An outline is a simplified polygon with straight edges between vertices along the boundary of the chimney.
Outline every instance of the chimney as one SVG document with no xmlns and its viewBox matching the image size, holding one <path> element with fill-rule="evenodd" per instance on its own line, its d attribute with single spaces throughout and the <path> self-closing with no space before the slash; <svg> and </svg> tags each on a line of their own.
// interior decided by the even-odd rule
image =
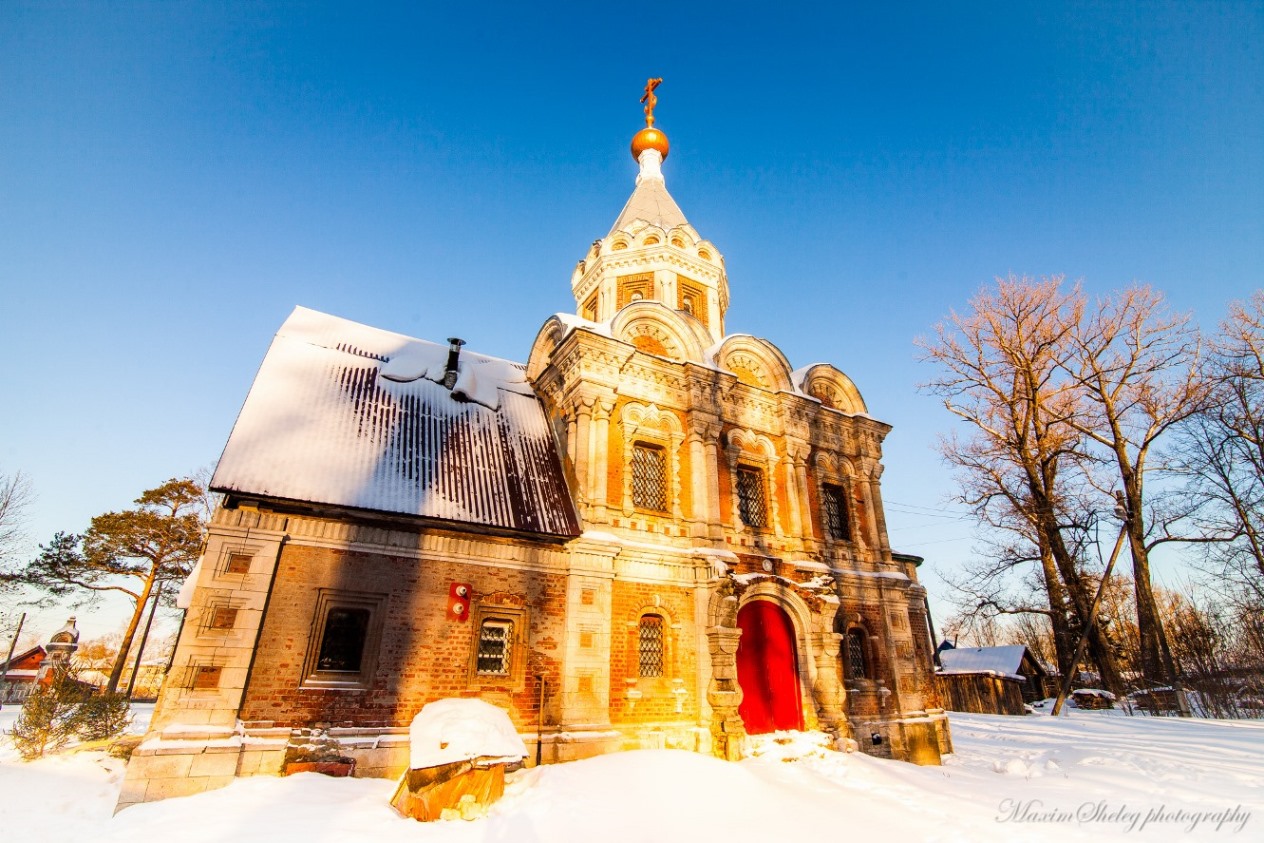
<svg viewBox="0 0 1264 843">
<path fill-rule="evenodd" d="M 448 389 L 452 390 L 457 379 L 460 350 L 465 343 L 461 338 L 447 338 L 450 345 L 443 382 L 443 386 Z"/>
</svg>

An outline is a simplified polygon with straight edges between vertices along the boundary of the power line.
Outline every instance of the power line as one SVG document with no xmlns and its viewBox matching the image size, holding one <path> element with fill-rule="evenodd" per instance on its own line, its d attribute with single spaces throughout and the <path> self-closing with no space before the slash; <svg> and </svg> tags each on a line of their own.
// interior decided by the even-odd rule
<svg viewBox="0 0 1264 843">
<path fill-rule="evenodd" d="M 892 513 L 923 517 L 933 517 L 955 521 L 960 521 L 971 520 L 973 516 L 962 515 L 962 516 L 938 514 L 933 512 L 928 512 L 905 510 L 895 507 L 888 506 L 886 510 L 888 513 Z"/>
<path fill-rule="evenodd" d="M 923 510 L 929 513 L 960 512 L 968 516 L 968 512 L 964 510 L 954 510 L 950 507 L 940 506 L 933 507 L 914 504 L 893 500 L 889 498 L 884 498 L 884 504 L 905 507 L 911 509 L 916 509 Z"/>
</svg>

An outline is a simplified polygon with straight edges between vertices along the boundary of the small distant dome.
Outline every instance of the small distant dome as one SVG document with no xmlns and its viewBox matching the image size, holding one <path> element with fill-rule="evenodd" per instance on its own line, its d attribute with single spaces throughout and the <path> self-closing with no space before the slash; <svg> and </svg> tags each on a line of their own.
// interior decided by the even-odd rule
<svg viewBox="0 0 1264 843">
<path fill-rule="evenodd" d="M 639 162 L 641 153 L 647 149 L 657 149 L 664 160 L 668 156 L 669 144 L 666 135 L 658 129 L 648 127 L 639 131 L 634 137 L 631 144 L 632 157 Z"/>
</svg>

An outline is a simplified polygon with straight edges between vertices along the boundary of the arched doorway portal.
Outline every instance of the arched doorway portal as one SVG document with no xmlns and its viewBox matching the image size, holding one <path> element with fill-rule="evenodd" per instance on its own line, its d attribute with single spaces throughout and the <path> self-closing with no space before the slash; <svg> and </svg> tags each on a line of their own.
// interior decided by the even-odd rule
<svg viewBox="0 0 1264 843">
<path fill-rule="evenodd" d="M 737 625 L 742 631 L 736 658 L 739 683 L 744 694 L 738 711 L 749 734 L 761 734 L 779 730 L 798 730 L 803 728 L 803 722 L 795 631 L 790 618 L 782 608 L 770 601 L 754 600 L 742 607 L 737 614 Z"/>
</svg>

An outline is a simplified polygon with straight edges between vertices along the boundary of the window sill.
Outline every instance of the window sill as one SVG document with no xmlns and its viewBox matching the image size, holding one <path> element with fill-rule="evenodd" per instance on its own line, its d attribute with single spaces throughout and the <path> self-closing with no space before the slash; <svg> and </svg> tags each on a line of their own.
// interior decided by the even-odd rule
<svg viewBox="0 0 1264 843">
<path fill-rule="evenodd" d="M 330 690 L 363 691 L 368 690 L 368 684 L 364 677 L 358 676 L 354 678 L 313 675 L 305 678 L 300 684 L 300 689 L 307 690 Z"/>
</svg>

